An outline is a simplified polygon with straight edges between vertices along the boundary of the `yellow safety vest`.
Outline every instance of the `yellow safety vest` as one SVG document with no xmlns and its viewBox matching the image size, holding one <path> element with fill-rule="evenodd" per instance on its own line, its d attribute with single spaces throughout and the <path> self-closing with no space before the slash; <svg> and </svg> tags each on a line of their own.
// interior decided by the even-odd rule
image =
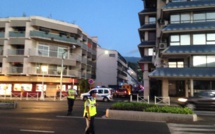
<svg viewBox="0 0 215 134">
<path fill-rule="evenodd" d="M 87 99 L 84 104 L 84 115 L 82 116 L 85 116 L 87 112 L 86 105 L 86 104 L 88 101 L 90 105 L 89 106 L 90 117 L 91 116 L 95 116 L 97 114 L 96 105 L 95 107 L 96 101 L 96 99 L 90 100 L 92 99 Z"/>
<path fill-rule="evenodd" d="M 76 93 L 75 89 L 70 89 L 68 90 L 68 94 L 67 98 L 71 99 L 75 99 L 75 95 Z"/>
</svg>

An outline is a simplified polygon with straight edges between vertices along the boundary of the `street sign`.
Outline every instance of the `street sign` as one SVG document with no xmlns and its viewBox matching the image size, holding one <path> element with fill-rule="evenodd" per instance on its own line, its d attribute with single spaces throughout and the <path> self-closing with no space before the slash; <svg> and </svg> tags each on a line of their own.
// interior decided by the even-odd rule
<svg viewBox="0 0 215 134">
<path fill-rule="evenodd" d="M 88 82 L 90 84 L 94 84 L 94 80 L 93 79 L 89 79 Z"/>
</svg>

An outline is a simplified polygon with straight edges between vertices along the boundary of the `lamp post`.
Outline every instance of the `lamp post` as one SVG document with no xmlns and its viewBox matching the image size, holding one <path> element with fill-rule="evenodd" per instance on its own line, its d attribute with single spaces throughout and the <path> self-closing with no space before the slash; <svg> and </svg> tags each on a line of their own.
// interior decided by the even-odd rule
<svg viewBox="0 0 215 134">
<path fill-rule="evenodd" d="M 67 51 L 65 48 L 64 51 L 62 54 L 61 64 L 61 68 L 60 81 L 60 101 L 62 98 L 62 86 L 63 72 L 63 65 L 64 63 L 63 62 L 65 58 L 64 55 Z"/>
<path fill-rule="evenodd" d="M 41 69 L 43 74 L 42 77 L 43 75 L 42 82 L 42 88 L 40 98 L 40 100 L 44 100 L 44 73 L 47 72 L 47 66 L 42 66 Z"/>
</svg>

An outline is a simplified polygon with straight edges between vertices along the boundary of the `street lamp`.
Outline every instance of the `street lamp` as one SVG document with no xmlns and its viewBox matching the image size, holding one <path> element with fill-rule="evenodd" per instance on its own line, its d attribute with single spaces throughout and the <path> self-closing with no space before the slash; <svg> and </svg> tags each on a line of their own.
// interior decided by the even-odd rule
<svg viewBox="0 0 215 134">
<path fill-rule="evenodd" d="M 44 73 L 47 72 L 47 68 L 48 70 L 47 66 L 42 66 L 41 68 L 43 75 L 42 84 L 42 88 L 40 98 L 40 100 L 44 100 Z"/>
<path fill-rule="evenodd" d="M 64 63 L 63 62 L 65 58 L 64 54 L 67 52 L 67 49 L 64 49 L 64 52 L 62 54 L 61 64 L 61 68 L 60 81 L 60 101 L 62 98 L 62 86 L 63 72 L 63 65 Z"/>
</svg>

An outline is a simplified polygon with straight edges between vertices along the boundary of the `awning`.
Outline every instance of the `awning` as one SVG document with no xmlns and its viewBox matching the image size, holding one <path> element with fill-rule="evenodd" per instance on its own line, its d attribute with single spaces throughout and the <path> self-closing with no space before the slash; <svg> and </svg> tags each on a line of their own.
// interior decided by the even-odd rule
<svg viewBox="0 0 215 134">
<path fill-rule="evenodd" d="M 215 52 L 215 44 L 213 45 L 209 44 L 211 45 L 194 45 L 178 46 L 170 46 L 162 52 L 165 55 L 180 54 L 198 54 L 198 53 L 202 54 L 206 53 L 204 54 L 214 54 Z"/>
<path fill-rule="evenodd" d="M 142 42 L 137 46 L 141 47 L 144 46 L 142 47 L 147 46 L 155 46 L 156 44 L 156 42 L 154 41 L 144 41 Z"/>
<path fill-rule="evenodd" d="M 156 68 L 154 71 L 149 74 L 149 77 L 154 78 L 162 78 L 166 77 L 171 78 L 204 78 L 215 77 L 215 68 Z"/>
<path fill-rule="evenodd" d="M 214 7 L 215 5 L 215 0 L 202 0 L 200 1 L 194 1 L 178 2 L 170 2 L 165 6 L 163 7 L 163 11 L 174 10 L 180 10 L 190 8 L 201 8 L 210 7 Z"/>
<path fill-rule="evenodd" d="M 170 24 L 163 28 L 162 31 L 163 33 L 167 33 L 171 32 L 172 33 L 173 31 L 178 32 L 196 31 L 202 30 L 206 30 L 210 31 L 211 30 L 215 30 L 215 23 L 213 22 L 200 22 L 196 23 L 188 23 L 174 24 Z"/>
<path fill-rule="evenodd" d="M 145 63 L 146 62 L 151 63 L 152 61 L 152 56 L 145 56 L 141 57 L 141 59 L 139 61 L 139 63 L 144 62 Z"/>
</svg>

